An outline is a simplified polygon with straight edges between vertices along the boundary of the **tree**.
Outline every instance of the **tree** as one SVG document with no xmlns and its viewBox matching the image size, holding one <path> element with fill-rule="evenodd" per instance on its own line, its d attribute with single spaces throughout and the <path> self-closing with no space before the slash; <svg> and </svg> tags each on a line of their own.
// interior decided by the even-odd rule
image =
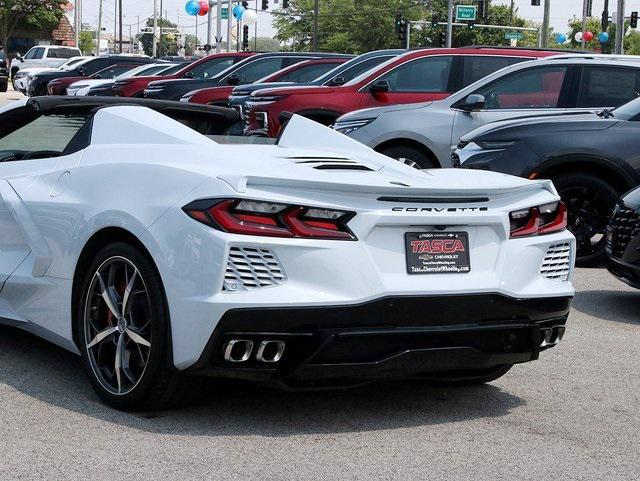
<svg viewBox="0 0 640 481">
<path fill-rule="evenodd" d="M 163 33 L 161 41 L 158 42 L 157 51 L 158 56 L 173 55 L 177 55 L 179 48 L 177 37 L 174 33 L 168 32 L 167 33 Z M 139 35 L 138 39 L 141 43 L 145 54 L 152 55 L 153 49 L 153 33 L 143 33 Z M 178 28 L 176 24 L 163 18 L 158 18 L 157 22 L 158 26 L 158 34 L 159 36 L 160 27 L 170 29 Z M 151 18 L 147 20 L 147 27 L 153 27 L 153 19 Z"/>
<path fill-rule="evenodd" d="M 250 41 L 250 48 L 258 52 L 271 52 L 280 51 L 284 50 L 281 42 L 274 38 L 268 37 L 258 37 L 257 40 L 253 38 Z"/>
<path fill-rule="evenodd" d="M 38 27 L 55 26 L 60 20 L 64 13 L 63 6 L 67 4 L 67 0 L 0 0 L 0 37 L 3 49 L 8 50 L 8 40 L 17 26 L 22 23 Z"/>
<path fill-rule="evenodd" d="M 86 31 L 82 31 L 79 35 L 79 48 L 84 55 L 91 55 L 95 49 L 94 35 L 90 32 Z"/>
</svg>

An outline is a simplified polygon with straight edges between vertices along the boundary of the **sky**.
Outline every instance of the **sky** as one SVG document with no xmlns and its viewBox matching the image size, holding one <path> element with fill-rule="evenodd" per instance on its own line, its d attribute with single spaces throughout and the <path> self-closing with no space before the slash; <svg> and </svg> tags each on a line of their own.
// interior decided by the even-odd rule
<svg viewBox="0 0 640 481">
<path fill-rule="evenodd" d="M 551 4 L 551 24 L 556 31 L 567 31 L 567 21 L 574 16 L 581 17 L 583 0 L 550 0 Z M 131 24 L 133 34 L 137 32 L 138 16 L 142 25 L 145 19 L 153 14 L 153 0 L 122 0 L 124 16 L 123 22 L 125 26 L 122 33 L 127 34 Z M 195 34 L 195 18 L 187 15 L 184 10 L 185 0 L 162 0 L 163 6 L 170 20 L 184 27 L 187 33 Z M 518 9 L 518 14 L 524 18 L 541 22 L 543 14 L 543 6 L 535 7 L 531 5 L 531 0 L 515 0 L 515 5 Z M 99 0 L 83 0 L 83 22 L 89 24 L 95 29 L 97 23 Z M 108 32 L 112 32 L 114 27 L 114 12 L 116 0 L 103 0 L 103 24 Z M 271 14 L 258 11 L 258 36 L 273 36 L 275 32 L 271 25 Z M 198 36 L 202 41 L 206 41 L 206 17 L 198 17 Z M 626 0 L 626 15 L 630 14 L 631 10 L 640 10 L 640 0 Z M 604 4 L 604 0 L 593 0 L 593 16 L 600 17 Z M 509 4 L 511 0 L 492 0 L 494 4 Z M 276 7 L 282 0 L 270 0 L 271 9 Z M 610 0 L 610 11 L 615 10 L 616 0 Z M 250 0 L 249 4 L 252 8 L 259 0 Z"/>
</svg>

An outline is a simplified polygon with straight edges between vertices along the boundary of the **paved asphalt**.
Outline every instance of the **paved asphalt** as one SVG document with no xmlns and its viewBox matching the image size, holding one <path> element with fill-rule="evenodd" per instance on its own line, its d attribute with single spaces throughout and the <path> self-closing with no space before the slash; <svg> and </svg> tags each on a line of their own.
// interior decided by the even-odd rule
<svg viewBox="0 0 640 481">
<path fill-rule="evenodd" d="M 222 479 L 226 480 L 419 479 L 503 479 L 507 480 L 574 479 L 639 479 L 640 442 L 640 293 L 615 280 L 603 269 L 579 269 L 575 281 L 578 291 L 564 341 L 533 363 L 516 366 L 505 377 L 489 385 L 465 388 L 432 387 L 419 383 L 386 383 L 345 391 L 313 393 L 287 393 L 225 383 L 214 386 L 200 404 L 181 410 L 133 415 L 108 409 L 97 400 L 82 372 L 78 358 L 16 329 L 0 327 L 0 479 Z"/>
</svg>

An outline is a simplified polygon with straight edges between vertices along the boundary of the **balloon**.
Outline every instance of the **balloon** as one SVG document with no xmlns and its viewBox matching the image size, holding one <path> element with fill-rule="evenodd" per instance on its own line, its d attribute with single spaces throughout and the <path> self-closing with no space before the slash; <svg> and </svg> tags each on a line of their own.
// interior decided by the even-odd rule
<svg viewBox="0 0 640 481">
<path fill-rule="evenodd" d="M 242 18 L 244 25 L 252 25 L 256 23 L 257 21 L 257 15 L 255 10 L 246 10 L 243 15 Z"/>
<path fill-rule="evenodd" d="M 199 3 L 199 10 L 198 15 L 201 16 L 206 16 L 209 11 L 209 4 L 208 0 L 200 0 Z"/>
<path fill-rule="evenodd" d="M 606 32 L 601 32 L 598 37 L 600 43 L 607 43 L 609 40 L 609 34 Z"/>
<path fill-rule="evenodd" d="M 584 34 L 584 38 L 586 42 L 593 40 L 594 36 L 593 32 L 587 31 Z"/>
<path fill-rule="evenodd" d="M 556 41 L 558 44 L 562 44 L 566 42 L 567 38 L 567 36 L 563 33 L 557 33 L 555 36 Z"/>
<path fill-rule="evenodd" d="M 241 20 L 245 12 L 245 8 L 241 5 L 239 4 L 235 6 L 234 6 L 232 11 L 234 16 L 237 20 Z"/>
<path fill-rule="evenodd" d="M 576 42 L 581 42 L 582 40 L 582 33 L 583 32 L 579 31 L 575 34 L 574 38 Z"/>
<path fill-rule="evenodd" d="M 191 0 L 186 3 L 185 8 L 186 13 L 193 16 L 198 15 L 198 14 L 200 10 L 200 6 L 197 0 Z"/>
</svg>

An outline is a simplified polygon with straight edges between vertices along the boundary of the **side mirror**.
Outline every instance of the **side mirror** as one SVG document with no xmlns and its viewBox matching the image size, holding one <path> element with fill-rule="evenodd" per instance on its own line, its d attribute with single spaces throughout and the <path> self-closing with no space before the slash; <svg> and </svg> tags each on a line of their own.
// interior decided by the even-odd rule
<svg viewBox="0 0 640 481">
<path fill-rule="evenodd" d="M 384 80 L 377 80 L 371 85 L 370 90 L 371 94 L 375 96 L 376 95 L 382 93 L 386 93 L 390 91 L 390 85 L 388 81 Z"/>
<path fill-rule="evenodd" d="M 237 74 L 233 74 L 228 77 L 227 80 L 228 85 L 240 85 L 240 78 Z"/>
<path fill-rule="evenodd" d="M 17 53 L 16 57 L 20 62 L 24 62 L 24 59 L 21 53 Z"/>
<path fill-rule="evenodd" d="M 334 77 L 330 82 L 330 86 L 341 86 L 345 84 L 346 82 L 345 78 L 341 76 L 336 76 L 338 77 Z"/>
<path fill-rule="evenodd" d="M 102 79 L 102 75 L 101 74 L 97 74 L 93 77 L 96 79 Z"/>
<path fill-rule="evenodd" d="M 194 78 L 194 74 L 190 71 L 184 74 L 184 78 L 188 78 L 189 79 Z"/>
<path fill-rule="evenodd" d="M 469 112 L 481 110 L 485 108 L 486 101 L 484 96 L 479 94 L 472 94 L 468 96 L 460 103 L 459 108 L 465 111 Z"/>
<path fill-rule="evenodd" d="M 76 69 L 77 73 L 81 76 L 86 76 L 87 71 L 86 70 L 83 66 L 81 66 Z"/>
</svg>

